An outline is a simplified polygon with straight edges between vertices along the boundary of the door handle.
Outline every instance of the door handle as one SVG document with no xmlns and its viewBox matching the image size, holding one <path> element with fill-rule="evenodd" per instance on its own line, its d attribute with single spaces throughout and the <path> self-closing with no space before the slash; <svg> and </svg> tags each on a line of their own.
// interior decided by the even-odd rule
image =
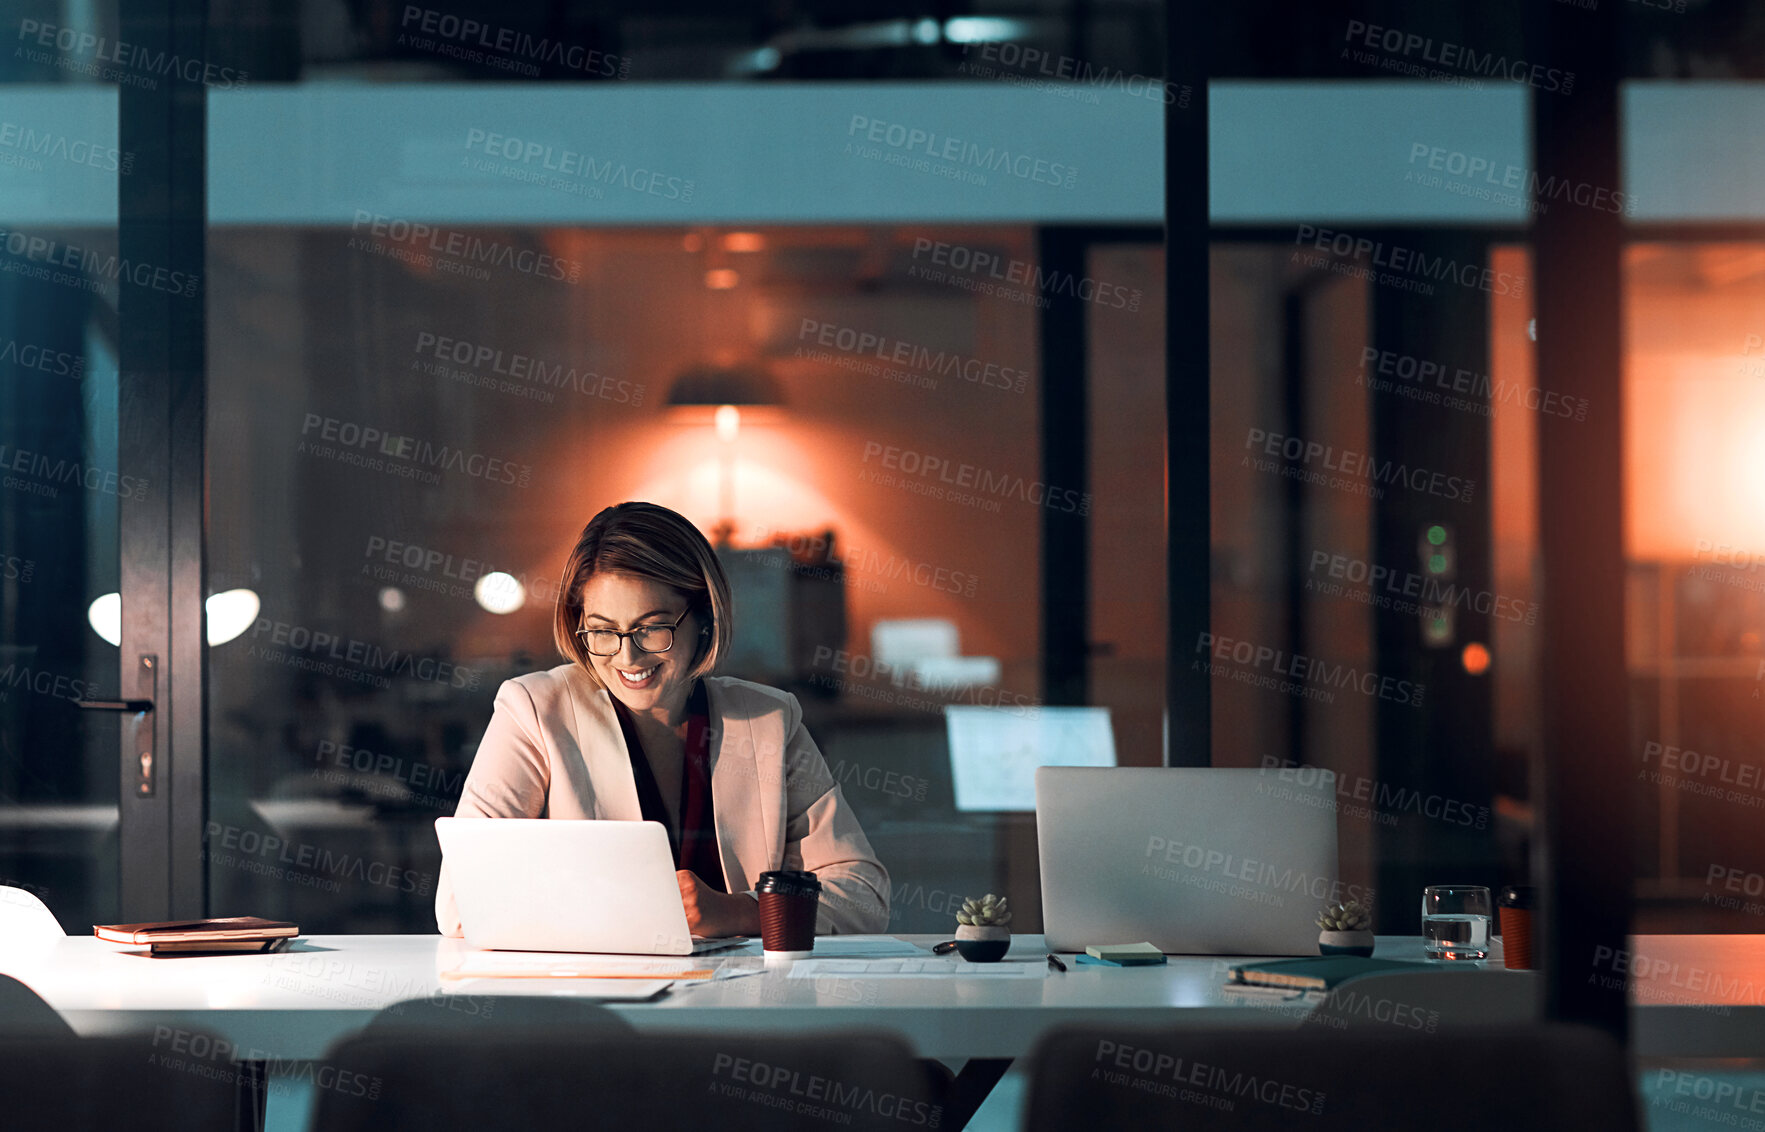
<svg viewBox="0 0 1765 1132">
<path fill-rule="evenodd" d="M 135 715 L 135 749 L 137 762 L 134 793 L 140 797 L 152 797 L 155 787 L 155 728 L 153 720 L 147 717 L 155 710 L 157 694 L 157 655 L 141 654 L 138 660 L 137 673 L 138 697 L 113 700 L 76 700 L 76 706 L 83 710 L 131 713 Z"/>
</svg>

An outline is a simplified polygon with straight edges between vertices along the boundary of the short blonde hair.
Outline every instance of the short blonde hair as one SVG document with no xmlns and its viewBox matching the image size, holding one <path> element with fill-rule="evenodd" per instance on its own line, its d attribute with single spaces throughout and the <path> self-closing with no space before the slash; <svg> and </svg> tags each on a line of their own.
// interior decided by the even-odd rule
<svg viewBox="0 0 1765 1132">
<path fill-rule="evenodd" d="M 625 502 L 603 509 L 584 527 L 564 566 L 554 617 L 554 641 L 563 658 L 578 665 L 599 685 L 588 651 L 576 633 L 583 619 L 583 589 L 591 577 L 604 572 L 628 574 L 667 585 L 687 597 L 689 611 L 697 615 L 709 631 L 701 633 L 688 675 L 695 679 L 710 673 L 730 647 L 732 635 L 731 597 L 727 577 L 708 540 L 691 522 L 675 511 L 648 502 Z"/>
</svg>

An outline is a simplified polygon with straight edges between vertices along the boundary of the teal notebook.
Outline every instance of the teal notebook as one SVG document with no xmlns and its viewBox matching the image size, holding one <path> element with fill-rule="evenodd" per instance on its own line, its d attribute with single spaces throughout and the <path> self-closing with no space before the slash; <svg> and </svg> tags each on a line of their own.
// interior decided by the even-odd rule
<svg viewBox="0 0 1765 1132">
<path fill-rule="evenodd" d="M 1272 961 L 1234 966 L 1228 970 L 1227 984 L 1279 987 L 1309 990 L 1328 990 L 1360 975 L 1427 967 L 1423 962 L 1344 956 L 1327 956 Z"/>
</svg>

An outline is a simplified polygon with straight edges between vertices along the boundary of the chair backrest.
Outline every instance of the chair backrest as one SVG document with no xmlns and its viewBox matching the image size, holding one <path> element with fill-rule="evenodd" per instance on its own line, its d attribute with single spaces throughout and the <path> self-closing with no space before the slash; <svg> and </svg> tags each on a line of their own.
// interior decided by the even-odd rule
<svg viewBox="0 0 1765 1132">
<path fill-rule="evenodd" d="M 1439 1028 L 1472 1025 L 1526 1026 L 1542 1019 L 1541 983 L 1537 971 L 1429 970 L 1363 976 L 1337 986 L 1306 1019 L 1304 1024 L 1339 1032 L 1362 1030 L 1389 1031 L 1394 1027 L 1433 1035 Z"/>
<path fill-rule="evenodd" d="M 943 1083 L 896 1038 L 833 1034 L 762 1038 L 750 1034 L 659 1036 L 580 1034 L 564 1028 L 498 1029 L 364 1033 L 332 1047 L 314 1079 L 321 1083 L 311 1128 L 331 1132 L 409 1127 L 435 1131 L 557 1127 L 755 1129 L 936 1129 L 942 1125 Z"/>
<path fill-rule="evenodd" d="M 1045 1037 L 1032 1055 L 1028 1129 L 1034 1132 L 1112 1128 L 1180 1128 L 1187 1132 L 1255 1132 L 1303 1127 L 1318 1132 L 1444 1126 L 1460 1122 L 1498 1129 L 1586 1128 L 1617 1132 L 1639 1128 L 1633 1090 L 1623 1051 L 1607 1036 L 1591 1029 L 1559 1025 L 1516 1027 L 1450 1027 L 1433 1035 L 1389 1025 L 1345 1034 L 1307 1027 L 1296 1030 L 1167 1031 L 1088 1027 L 1064 1030 Z"/>
<path fill-rule="evenodd" d="M 127 1129 L 131 1132 L 232 1132 L 238 1112 L 230 1046 L 202 1034 L 161 1026 L 153 1036 L 86 1038 L 0 1038 L 0 1123 L 10 1132 L 65 1132 L 69 1129 Z"/>
<path fill-rule="evenodd" d="M 38 995 L 30 986 L 11 976 L 0 974 L 0 1039 L 39 1037 L 43 1038 L 74 1037 L 74 1031 L 50 1004 Z"/>
<path fill-rule="evenodd" d="M 23 944 L 34 944 L 65 938 L 65 933 L 56 918 L 39 898 L 25 889 L 0 885 L 0 950 Z"/>
<path fill-rule="evenodd" d="M 448 1033 L 453 1032 L 482 1033 L 488 1026 L 503 1030 L 564 1028 L 581 1035 L 594 1034 L 615 1037 L 633 1032 L 624 1020 L 595 1001 L 562 996 L 505 994 L 487 995 L 452 993 L 404 1000 L 381 1009 L 366 1025 L 364 1033 L 380 1035 Z"/>
</svg>

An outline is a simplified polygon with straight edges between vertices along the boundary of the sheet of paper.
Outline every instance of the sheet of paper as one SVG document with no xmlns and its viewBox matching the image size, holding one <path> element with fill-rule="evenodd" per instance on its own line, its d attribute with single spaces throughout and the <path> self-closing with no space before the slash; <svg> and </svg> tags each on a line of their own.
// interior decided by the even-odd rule
<svg viewBox="0 0 1765 1132">
<path fill-rule="evenodd" d="M 666 957 L 516 952 L 485 952 L 466 956 L 456 967 L 442 973 L 443 981 L 476 978 L 504 978 L 573 979 L 596 978 L 659 979 L 682 981 L 709 980 L 713 976 L 720 960 L 715 956 L 693 957 Z"/>
<path fill-rule="evenodd" d="M 762 958 L 757 957 L 737 957 L 726 959 L 718 966 L 715 981 L 726 981 L 751 975 L 764 974 L 767 969 Z"/>
<path fill-rule="evenodd" d="M 833 976 L 852 978 L 929 977 L 1044 978 L 1049 971 L 1045 961 L 1020 962 L 972 963 L 959 959 L 928 957 L 924 958 L 846 959 L 827 959 L 817 958 L 794 961 L 789 974 L 789 978 L 811 978 Z"/>
<path fill-rule="evenodd" d="M 855 937 L 821 936 L 816 938 L 814 945 L 814 958 L 843 959 L 906 957 L 920 957 L 929 955 L 928 951 L 901 940 L 890 937 Z"/>
<path fill-rule="evenodd" d="M 458 995 L 519 995 L 554 996 L 605 1001 L 643 1001 L 655 996 L 673 985 L 672 980 L 662 979 L 615 978 L 571 978 L 555 979 L 533 978 L 469 978 L 445 980 L 442 984 L 442 992 Z"/>
</svg>

